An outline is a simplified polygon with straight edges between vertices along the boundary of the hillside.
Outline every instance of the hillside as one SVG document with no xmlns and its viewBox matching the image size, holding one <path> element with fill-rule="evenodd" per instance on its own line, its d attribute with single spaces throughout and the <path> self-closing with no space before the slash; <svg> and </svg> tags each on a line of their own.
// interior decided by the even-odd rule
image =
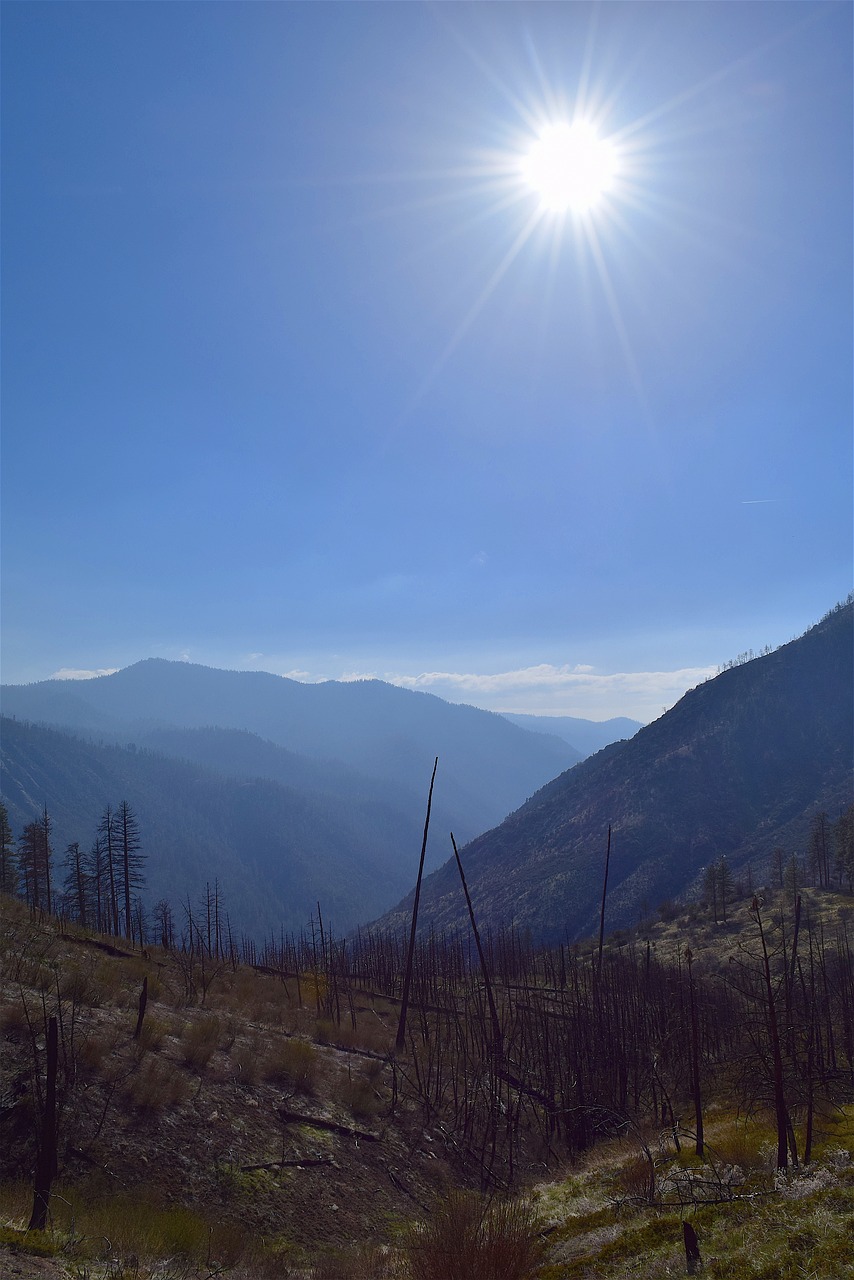
<svg viewBox="0 0 854 1280">
<path fill-rule="evenodd" d="M 391 1052 L 400 1008 L 399 950 L 392 938 L 364 938 L 355 946 L 304 939 L 264 950 L 260 964 L 220 951 L 134 950 L 122 941 L 32 917 L 21 902 L 0 901 L 0 1273 L 12 1280 L 213 1280 L 540 1280 L 660 1280 L 685 1272 L 682 1221 L 696 1229 L 706 1274 L 719 1280 L 795 1280 L 846 1275 L 854 1210 L 850 942 L 838 928 L 851 899 L 813 894 L 803 920 L 804 983 L 786 986 L 783 940 L 791 903 L 766 903 L 765 924 L 779 1013 L 787 1012 L 783 1085 L 789 1100 L 810 1098 L 792 1114 L 792 1159 L 775 1151 L 756 918 L 743 901 L 732 906 L 741 962 L 736 968 L 696 960 L 691 975 L 652 952 L 608 946 L 603 967 L 576 951 L 541 952 L 495 937 L 491 961 L 505 1051 L 503 1065 L 488 1035 L 480 973 L 467 971 L 459 950 L 435 939 L 417 955 L 418 991 L 404 1053 Z M 46 1132 L 45 1031 L 51 1016 L 58 1020 L 56 1167 L 45 1230 L 29 1230 L 38 1137 Z M 697 1000 L 705 1145 L 698 1153 L 687 1030 L 689 1001 Z"/>
<path fill-rule="evenodd" d="M 417 823 L 422 822 L 426 790 L 435 756 L 439 755 L 442 784 L 436 798 L 436 829 L 469 839 L 491 826 L 578 759 L 578 753 L 560 739 L 527 732 L 498 715 L 375 681 L 303 683 L 262 672 L 223 671 L 187 663 L 148 659 L 109 676 L 74 683 L 53 680 L 25 686 L 3 686 L 0 696 L 4 715 L 123 744 L 146 744 L 197 760 L 207 751 L 206 761 L 231 776 L 247 776 L 247 742 L 234 740 L 234 762 L 222 736 L 215 748 L 210 740 L 169 744 L 167 731 L 211 728 L 241 730 L 315 763 L 299 780 L 296 761 L 289 761 L 288 784 L 333 792 L 340 790 L 343 772 L 360 775 L 362 795 L 379 795 L 384 803 L 411 810 Z M 255 743 L 257 775 L 283 780 L 283 757 L 272 763 L 270 751 Z M 322 781 L 319 765 L 329 769 L 329 779 Z M 353 792 L 353 776 L 345 789 Z"/>
<path fill-rule="evenodd" d="M 662 899 L 686 893 L 707 864 L 725 855 L 735 870 L 750 864 L 760 873 L 776 845 L 802 853 L 812 815 L 824 809 L 833 818 L 852 801 L 852 753 L 854 714 L 852 603 L 839 607 L 800 638 L 767 655 L 725 671 L 686 694 L 675 707 L 627 741 L 610 746 L 547 785 L 499 826 L 470 843 L 462 857 L 480 920 L 495 929 L 512 923 L 542 940 L 583 937 L 597 927 L 608 826 L 613 830 L 607 913 L 609 927 L 628 925 Z M 457 928 L 465 925 L 465 910 L 453 861 L 424 881 L 420 920 L 423 927 Z M 380 922 L 396 929 L 407 926 L 409 899 Z"/>
</svg>

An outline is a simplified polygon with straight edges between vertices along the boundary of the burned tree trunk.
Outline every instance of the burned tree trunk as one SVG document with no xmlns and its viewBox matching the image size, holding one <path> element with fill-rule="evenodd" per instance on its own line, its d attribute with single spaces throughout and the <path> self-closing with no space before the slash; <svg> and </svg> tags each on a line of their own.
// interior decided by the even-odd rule
<svg viewBox="0 0 854 1280">
<path fill-rule="evenodd" d="M 395 1045 L 395 1052 L 400 1053 L 405 1045 L 406 1023 L 415 947 L 418 910 L 428 834 L 434 784 L 439 758 L 435 757 L 429 790 L 427 807 L 414 900 L 409 945 L 403 986 L 401 1010 Z"/>
<path fill-rule="evenodd" d="M 28 1230 L 45 1230 L 52 1184 L 57 1172 L 57 1081 L 58 1059 L 58 1025 L 56 1016 L 51 1016 L 48 1022 L 46 1052 L 46 1085 L 35 1175 L 33 1205 Z"/>
</svg>

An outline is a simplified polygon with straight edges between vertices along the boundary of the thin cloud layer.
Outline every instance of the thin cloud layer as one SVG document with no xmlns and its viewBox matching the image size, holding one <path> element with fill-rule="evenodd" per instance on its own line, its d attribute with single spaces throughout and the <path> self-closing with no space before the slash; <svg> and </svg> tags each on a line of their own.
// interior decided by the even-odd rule
<svg viewBox="0 0 854 1280">
<path fill-rule="evenodd" d="M 644 721 L 654 719 L 681 698 L 686 691 L 716 673 L 715 667 L 693 667 L 669 671 L 598 673 L 588 665 L 560 666 L 545 663 L 525 668 L 497 673 L 426 672 L 416 675 L 386 675 L 388 682 L 407 688 L 432 692 L 451 701 L 470 701 L 486 709 L 519 713 L 576 715 L 596 719 L 624 715 Z"/>
</svg>

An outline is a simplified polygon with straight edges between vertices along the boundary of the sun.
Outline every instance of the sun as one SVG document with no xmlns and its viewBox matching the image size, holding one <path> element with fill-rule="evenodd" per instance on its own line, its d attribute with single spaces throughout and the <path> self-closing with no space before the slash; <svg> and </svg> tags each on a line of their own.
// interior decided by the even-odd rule
<svg viewBox="0 0 854 1280">
<path fill-rule="evenodd" d="M 583 213 L 590 211 L 613 187 L 618 168 L 617 149 L 609 139 L 600 137 L 592 124 L 584 120 L 554 122 L 544 127 L 522 161 L 521 174 L 524 181 L 539 197 L 543 208 L 550 212 L 562 213 L 566 212 Z"/>
</svg>

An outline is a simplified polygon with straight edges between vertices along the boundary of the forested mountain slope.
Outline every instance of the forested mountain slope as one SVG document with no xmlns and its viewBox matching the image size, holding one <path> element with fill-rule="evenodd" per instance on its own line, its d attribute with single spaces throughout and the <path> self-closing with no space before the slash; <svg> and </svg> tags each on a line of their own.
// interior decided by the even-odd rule
<svg viewBox="0 0 854 1280">
<path fill-rule="evenodd" d="M 613 832 L 607 914 L 609 928 L 636 922 L 642 908 L 687 891 L 705 865 L 725 854 L 734 870 L 749 863 L 760 875 L 774 846 L 803 853 L 811 816 L 825 809 L 832 819 L 851 801 L 854 746 L 854 635 L 850 600 L 798 639 L 765 656 L 729 669 L 686 694 L 672 710 L 625 742 L 608 747 L 551 782 L 495 829 L 472 841 L 461 855 L 480 922 L 495 927 L 512 923 L 545 940 L 584 936 L 597 926 L 608 825 Z M 424 882 L 420 919 L 424 928 L 464 925 L 465 907 L 455 866 L 451 861 Z M 380 923 L 403 928 L 411 898 Z"/>
<path fill-rule="evenodd" d="M 145 750 L 96 745 L 50 729 L 3 718 L 0 752 L 0 789 L 15 836 L 47 806 L 53 823 L 54 879 L 61 886 L 63 852 L 73 840 L 88 852 L 104 809 L 127 799 L 138 819 L 146 862 L 144 899 L 150 904 L 164 896 L 180 916 L 180 904 L 189 895 L 194 902 L 216 878 L 235 929 L 257 938 L 282 927 L 297 931 L 306 926 L 319 900 L 327 922 L 339 932 L 370 918 L 405 891 L 417 862 L 423 816 L 380 801 L 376 794 L 361 795 L 351 781 L 351 793 L 339 796 L 293 787 L 257 776 L 228 777 L 212 769 Z M 260 742 L 247 734 L 249 748 Z"/>
</svg>

